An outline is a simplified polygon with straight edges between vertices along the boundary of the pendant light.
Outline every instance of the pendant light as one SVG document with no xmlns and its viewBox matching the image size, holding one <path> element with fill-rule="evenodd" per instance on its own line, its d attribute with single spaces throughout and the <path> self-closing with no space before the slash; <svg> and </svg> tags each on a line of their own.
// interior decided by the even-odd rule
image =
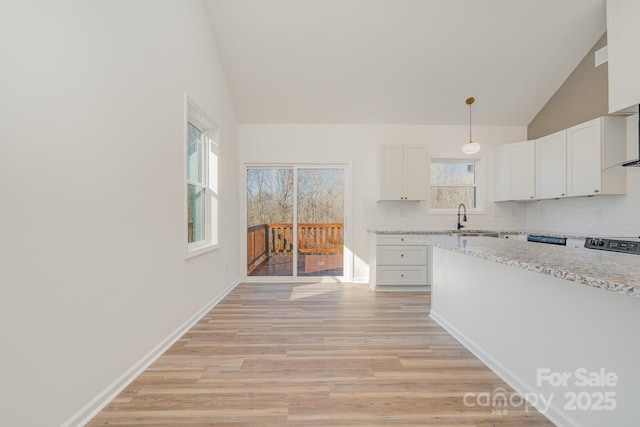
<svg viewBox="0 0 640 427">
<path fill-rule="evenodd" d="M 480 144 L 476 143 L 477 142 L 472 142 L 471 129 L 471 106 L 475 100 L 472 96 L 466 99 L 466 104 L 469 105 L 469 141 L 462 146 L 463 153 L 468 154 L 473 154 L 479 152 L 481 148 Z"/>
</svg>

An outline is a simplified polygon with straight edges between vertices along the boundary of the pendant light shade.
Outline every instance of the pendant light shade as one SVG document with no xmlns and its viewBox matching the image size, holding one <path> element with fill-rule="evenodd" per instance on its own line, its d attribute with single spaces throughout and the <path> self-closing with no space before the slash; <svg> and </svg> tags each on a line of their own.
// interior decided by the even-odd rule
<svg viewBox="0 0 640 427">
<path fill-rule="evenodd" d="M 480 144 L 472 141 L 471 128 L 471 106 L 475 100 L 472 96 L 466 99 L 466 104 L 469 105 L 469 141 L 462 146 L 463 153 L 468 154 L 473 154 L 479 152 L 481 148 Z"/>
<path fill-rule="evenodd" d="M 479 152 L 481 148 L 480 144 L 473 142 L 469 141 L 469 142 L 464 144 L 462 148 L 463 153 L 468 154 L 473 154 Z"/>
</svg>

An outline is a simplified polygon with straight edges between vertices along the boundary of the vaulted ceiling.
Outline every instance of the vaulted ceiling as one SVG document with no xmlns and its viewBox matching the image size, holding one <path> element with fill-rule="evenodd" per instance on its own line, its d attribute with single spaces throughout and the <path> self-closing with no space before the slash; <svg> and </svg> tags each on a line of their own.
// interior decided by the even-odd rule
<svg viewBox="0 0 640 427">
<path fill-rule="evenodd" d="M 205 0 L 212 21 L 214 34 L 240 123 L 448 124 L 467 124 L 469 119 L 465 98 L 474 95 L 473 124 L 527 126 L 606 30 L 605 0 Z"/>
</svg>

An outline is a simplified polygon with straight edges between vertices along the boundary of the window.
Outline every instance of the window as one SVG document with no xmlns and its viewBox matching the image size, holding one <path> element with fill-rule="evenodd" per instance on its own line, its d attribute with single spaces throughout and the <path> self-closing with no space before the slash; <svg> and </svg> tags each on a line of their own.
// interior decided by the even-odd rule
<svg viewBox="0 0 640 427">
<path fill-rule="evenodd" d="M 479 211 L 483 209 L 482 197 L 481 160 L 476 158 L 474 159 L 465 158 L 455 159 L 440 159 L 432 158 L 430 164 L 430 207 L 432 211 L 448 211 L 452 209 L 457 209 L 460 203 L 464 203 L 467 209 Z"/>
<path fill-rule="evenodd" d="M 187 112 L 186 135 L 186 149 L 186 230 L 187 256 L 197 254 L 216 247 L 218 242 L 217 228 L 218 206 L 218 161 L 217 126 L 194 102 L 187 98 L 186 106 Z"/>
</svg>

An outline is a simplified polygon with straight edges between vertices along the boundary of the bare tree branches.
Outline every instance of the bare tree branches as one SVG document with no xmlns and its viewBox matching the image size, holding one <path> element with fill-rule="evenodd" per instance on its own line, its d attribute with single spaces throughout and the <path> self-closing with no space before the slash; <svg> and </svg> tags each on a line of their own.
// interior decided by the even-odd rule
<svg viewBox="0 0 640 427">
<path fill-rule="evenodd" d="M 293 169 L 247 169 L 247 225 L 251 226 L 266 223 L 293 223 Z M 310 168 L 308 169 L 298 169 L 297 195 L 299 223 L 342 223 L 344 218 L 344 171 L 340 169 L 322 169 Z"/>
</svg>

